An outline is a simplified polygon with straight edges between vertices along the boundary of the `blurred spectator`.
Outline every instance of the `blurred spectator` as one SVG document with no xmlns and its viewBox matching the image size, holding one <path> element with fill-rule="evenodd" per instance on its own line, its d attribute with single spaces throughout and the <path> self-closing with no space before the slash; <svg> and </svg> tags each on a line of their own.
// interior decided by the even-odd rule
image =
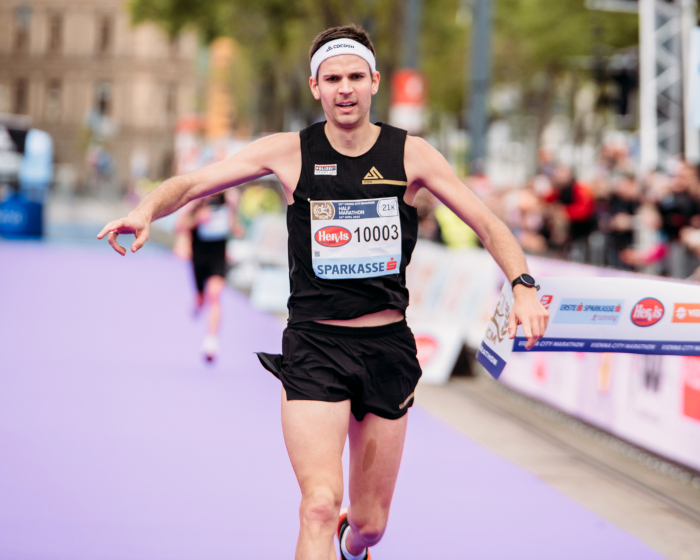
<svg viewBox="0 0 700 560">
<path fill-rule="evenodd" d="M 544 148 L 540 148 L 537 153 L 537 175 L 541 175 L 547 177 L 551 177 L 555 170 L 556 164 L 550 151 Z"/>
<path fill-rule="evenodd" d="M 542 202 L 534 191 L 534 180 L 524 189 L 514 192 L 514 205 L 505 218 L 506 222 L 524 250 L 532 254 L 545 254 L 548 248 L 548 233 L 545 222 L 545 213 Z"/>
<path fill-rule="evenodd" d="M 632 247 L 634 239 L 635 221 L 635 215 L 640 205 L 640 193 L 636 178 L 630 174 L 619 174 L 612 179 L 612 192 L 608 202 L 608 211 L 607 222 L 604 228 L 607 233 L 607 239 L 606 264 L 619 268 L 631 268 L 631 266 L 623 261 L 620 256 L 622 252 Z"/>
<path fill-rule="evenodd" d="M 571 167 L 557 162 L 551 151 L 543 148 L 538 151 L 536 173 L 523 185 L 505 188 L 493 188 L 484 174 L 467 178 L 468 186 L 492 211 L 510 227 L 523 249 L 528 253 L 648 273 L 700 280 L 700 167 L 670 159 L 643 178 L 637 179 L 635 162 L 624 137 L 619 136 L 603 144 L 594 168 L 590 170 L 591 184 L 577 180 Z M 470 229 L 467 237 L 453 236 L 451 228 L 454 215 L 436 199 L 424 191 L 420 191 L 415 203 L 419 214 L 419 237 L 455 246 L 469 246 L 476 237 Z"/>
<path fill-rule="evenodd" d="M 592 191 L 589 187 L 576 180 L 570 166 L 558 165 L 552 174 L 551 183 L 552 189 L 550 193 L 544 196 L 544 201 L 553 205 L 550 215 L 550 230 L 552 234 L 551 239 L 555 245 L 563 245 L 565 255 L 571 260 L 582 262 L 586 260 L 588 252 L 588 235 L 596 229 L 595 208 L 595 203 Z M 561 239 L 560 229 L 563 221 L 566 225 L 568 230 L 565 239 Z"/>
<path fill-rule="evenodd" d="M 688 163 L 682 163 L 677 169 L 670 186 L 669 192 L 658 201 L 657 206 L 662 219 L 662 228 L 669 242 L 669 249 L 666 266 L 666 273 L 673 277 L 684 278 L 690 275 L 697 266 L 697 258 L 691 249 L 680 237 L 681 230 L 689 226 L 694 227 L 700 227 L 700 203 L 695 194 L 698 190 L 698 177 L 696 169 Z"/>
<path fill-rule="evenodd" d="M 635 240 L 634 247 L 622 249 L 619 257 L 622 263 L 633 269 L 650 274 L 661 274 L 663 270 L 663 265 L 668 249 L 668 245 L 662 230 L 662 222 L 655 203 L 645 199 L 639 208 L 635 216 Z"/>
</svg>

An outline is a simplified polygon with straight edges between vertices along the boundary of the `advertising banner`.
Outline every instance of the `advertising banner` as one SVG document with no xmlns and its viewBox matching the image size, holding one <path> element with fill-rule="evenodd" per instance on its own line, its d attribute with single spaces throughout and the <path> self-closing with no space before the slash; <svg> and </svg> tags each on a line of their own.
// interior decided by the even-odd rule
<svg viewBox="0 0 700 560">
<path fill-rule="evenodd" d="M 700 356 L 700 285 L 637 278 L 600 278 L 546 277 L 541 279 L 540 300 L 551 314 L 546 336 L 539 340 L 532 350 L 548 352 L 603 352 L 662 355 Z M 511 287 L 506 284 L 502 290 L 498 303 L 490 319 L 486 334 L 478 350 L 477 360 L 497 379 L 505 367 L 511 352 L 525 352 L 526 339 L 520 325 L 515 339 L 511 341 L 508 336 L 508 322 L 512 311 L 513 299 Z"/>
<path fill-rule="evenodd" d="M 425 105 L 426 92 L 425 81 L 421 73 L 412 69 L 398 69 L 392 76 L 391 84 L 392 94 L 389 116 L 389 120 L 392 125 L 405 129 L 411 134 L 418 134 L 424 129 L 426 116 Z"/>
<path fill-rule="evenodd" d="M 463 340 L 458 323 L 447 321 L 441 323 L 433 321 L 426 322 L 416 321 L 411 323 L 411 329 L 415 337 L 417 352 L 417 357 L 422 369 L 421 383 L 436 384 L 443 384 L 448 381 L 463 345 Z"/>
</svg>

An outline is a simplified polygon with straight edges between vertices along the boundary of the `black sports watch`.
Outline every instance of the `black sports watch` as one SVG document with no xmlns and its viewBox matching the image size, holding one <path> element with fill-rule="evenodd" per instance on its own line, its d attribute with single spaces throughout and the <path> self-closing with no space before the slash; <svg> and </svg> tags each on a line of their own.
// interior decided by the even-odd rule
<svg viewBox="0 0 700 560">
<path fill-rule="evenodd" d="M 534 288 L 539 291 L 540 289 L 540 285 L 538 285 L 533 277 L 528 274 L 522 274 L 514 279 L 511 284 L 513 288 L 517 285 L 521 284 L 529 288 Z"/>
</svg>

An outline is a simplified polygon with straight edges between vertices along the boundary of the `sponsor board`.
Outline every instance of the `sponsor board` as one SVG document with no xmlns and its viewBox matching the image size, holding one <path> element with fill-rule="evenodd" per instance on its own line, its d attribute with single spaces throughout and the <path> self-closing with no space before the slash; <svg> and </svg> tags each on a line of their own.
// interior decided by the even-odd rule
<svg viewBox="0 0 700 560">
<path fill-rule="evenodd" d="M 657 298 L 648 297 L 641 300 L 634 305 L 630 317 L 633 323 L 640 327 L 648 327 L 657 323 L 663 318 L 665 309 L 663 305 Z"/>
<path fill-rule="evenodd" d="M 531 351 L 555 352 L 629 353 L 634 354 L 700 356 L 700 336 L 678 321 L 688 319 L 690 304 L 676 304 L 675 311 L 676 323 L 664 322 L 664 329 L 650 329 L 637 327 L 652 327 L 662 321 L 666 307 L 679 300 L 686 301 L 700 300 L 700 286 L 637 278 L 582 278 L 578 281 L 568 277 L 541 277 L 539 281 L 546 296 L 541 296 L 550 306 L 556 301 L 554 317 L 550 322 L 544 337 L 539 340 Z M 513 301 L 512 290 L 509 285 L 504 285 L 500 298 L 483 338 L 483 346 L 490 350 L 487 356 L 480 350 L 476 357 L 496 377 L 501 373 L 488 356 L 496 355 L 499 368 L 507 362 L 511 352 L 524 352 L 527 340 L 520 325 L 514 341 L 508 339 L 507 327 Z M 636 301 L 629 312 L 630 322 L 619 320 L 628 313 L 625 301 Z M 591 329 L 590 325 L 597 326 L 609 325 L 613 328 Z M 684 306 L 685 312 L 679 312 L 679 306 Z"/>
<path fill-rule="evenodd" d="M 559 339 L 546 336 L 537 342 L 533 350 L 538 351 L 560 351 L 597 352 L 617 352 L 666 355 L 700 355 L 700 342 L 678 342 L 658 340 L 649 340 L 641 341 L 636 339 L 630 340 L 612 339 L 568 338 Z M 524 351 L 527 341 L 524 336 L 516 336 L 513 351 Z"/>
<path fill-rule="evenodd" d="M 683 414 L 687 417 L 700 421 L 700 358 L 694 357 L 684 357 L 682 363 L 683 393 L 683 401 L 682 406 Z"/>
<path fill-rule="evenodd" d="M 674 311 L 672 321 L 674 323 L 700 323 L 700 303 L 674 303 Z"/>
<path fill-rule="evenodd" d="M 624 300 L 618 299 L 593 299 L 583 298 L 579 299 L 567 298 L 563 298 L 559 305 L 552 323 L 571 324 L 612 325 L 617 325 L 619 321 L 624 303 Z"/>
<path fill-rule="evenodd" d="M 477 352 L 477 359 L 493 377 L 498 378 L 502 372 L 506 364 L 507 357 L 512 350 L 512 343 L 509 338 L 508 326 L 513 303 L 513 296 L 508 284 L 506 283 L 500 296 L 495 310 L 489 321 L 486 334 Z"/>
<path fill-rule="evenodd" d="M 425 384 L 441 384 L 448 381 L 463 345 L 463 340 L 456 323 L 444 319 L 440 321 L 411 321 L 411 329 L 415 337 L 417 353 L 422 372 L 420 383 Z"/>
<path fill-rule="evenodd" d="M 439 342 L 434 336 L 427 334 L 415 334 L 415 340 L 417 351 L 417 358 L 421 367 L 427 367 L 431 362 L 439 350 Z"/>
</svg>

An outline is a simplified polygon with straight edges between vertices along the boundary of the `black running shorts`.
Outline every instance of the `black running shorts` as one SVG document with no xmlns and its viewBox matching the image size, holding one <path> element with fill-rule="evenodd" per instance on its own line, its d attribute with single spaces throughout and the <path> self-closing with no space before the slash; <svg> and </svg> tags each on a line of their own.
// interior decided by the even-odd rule
<svg viewBox="0 0 700 560">
<path fill-rule="evenodd" d="M 220 276 L 225 277 L 227 272 L 226 253 L 226 240 L 215 241 L 201 241 L 193 242 L 193 256 L 192 261 L 196 287 L 199 293 L 203 293 L 206 282 L 211 276 Z"/>
<path fill-rule="evenodd" d="M 283 333 L 283 355 L 257 353 L 262 365 L 282 381 L 288 400 L 312 400 L 330 402 L 351 401 L 351 410 L 356 420 L 361 421 L 368 412 L 387 419 L 397 419 L 404 415 L 413 403 L 414 390 L 422 372 L 417 359 L 415 339 L 405 320 L 379 327 L 347 327 L 308 322 L 288 326 Z"/>
</svg>

